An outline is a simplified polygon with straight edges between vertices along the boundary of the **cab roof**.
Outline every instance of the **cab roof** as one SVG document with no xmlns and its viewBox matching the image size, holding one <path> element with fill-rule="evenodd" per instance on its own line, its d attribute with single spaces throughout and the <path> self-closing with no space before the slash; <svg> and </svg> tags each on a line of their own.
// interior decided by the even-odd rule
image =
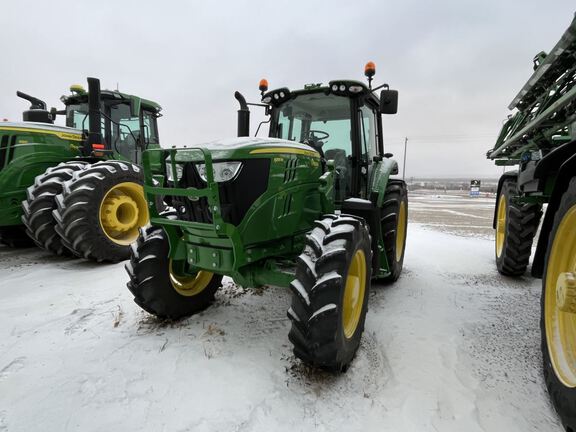
<svg viewBox="0 0 576 432">
<path fill-rule="evenodd" d="M 140 99 L 143 109 L 159 113 L 162 108 L 159 104 L 153 101 L 117 91 L 105 90 L 101 90 L 101 98 L 104 100 L 124 100 L 128 102 L 133 98 L 137 97 Z M 88 98 L 88 92 L 79 93 L 68 95 L 61 96 L 61 101 L 66 105 L 87 102 Z"/>
<path fill-rule="evenodd" d="M 275 106 L 279 105 L 284 102 L 295 97 L 308 94 L 319 93 L 332 94 L 351 98 L 360 97 L 364 97 L 373 100 L 374 103 L 379 104 L 379 99 L 366 84 L 360 81 L 350 80 L 333 80 L 323 87 L 322 83 L 305 85 L 303 89 L 290 90 L 287 86 L 269 91 L 262 96 L 262 102 L 268 104 Z"/>
</svg>

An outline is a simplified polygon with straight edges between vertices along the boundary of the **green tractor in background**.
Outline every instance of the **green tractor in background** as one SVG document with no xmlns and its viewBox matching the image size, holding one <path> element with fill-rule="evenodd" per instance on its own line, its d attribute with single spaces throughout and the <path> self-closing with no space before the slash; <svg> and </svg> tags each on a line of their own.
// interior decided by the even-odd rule
<svg viewBox="0 0 576 432">
<path fill-rule="evenodd" d="M 506 172 L 500 178 L 493 225 L 496 231 L 495 256 L 498 271 L 505 276 L 519 276 L 525 273 L 530 259 L 533 244 L 543 212 L 543 205 L 548 204 L 541 228 L 531 270 L 533 276 L 542 279 L 541 314 L 541 342 L 544 378 L 553 403 L 567 431 L 576 431 L 576 18 L 549 54 L 541 52 L 534 59 L 534 73 L 508 107 L 517 110 L 504 124 L 494 148 L 486 155 L 502 167 L 512 166 L 517 168 Z"/>
<path fill-rule="evenodd" d="M 140 165 L 143 151 L 148 148 L 159 148 L 157 121 L 161 108 L 157 103 L 115 91 L 101 91 L 99 79 L 88 78 L 88 93 L 79 85 L 71 86 L 71 95 L 61 97 L 65 110 L 47 109 L 45 102 L 20 92 L 16 94 L 32 103 L 29 110 L 23 113 L 23 123 L 0 122 L 0 241 L 11 246 L 24 245 L 32 240 L 37 245 L 58 255 L 72 255 L 98 261 L 116 262 L 128 258 L 129 246 L 138 236 L 138 228 L 148 223 L 148 208 L 143 191 L 143 175 Z M 65 115 L 66 127 L 53 125 L 57 115 Z"/>
<path fill-rule="evenodd" d="M 196 147 L 149 150 L 144 153 L 145 192 L 150 206 L 151 225 L 142 229 L 126 268 L 130 278 L 128 286 L 139 306 L 159 318 L 180 319 L 202 311 L 211 304 L 224 275 L 244 286 L 271 285 L 290 288 L 293 294 L 288 316 L 292 323 L 289 335 L 296 356 L 309 364 L 336 371 L 345 371 L 357 351 L 364 327 L 371 281 L 396 281 L 402 270 L 406 237 L 408 202 L 405 182 L 390 177 L 398 172 L 398 166 L 389 153 L 384 153 L 381 114 L 396 114 L 398 93 L 385 85 L 372 89 L 371 82 L 376 67 L 370 62 L 365 71 L 370 84 L 347 80 L 331 81 L 328 86 L 313 83 L 298 91 L 285 88 L 269 91 L 266 80 L 261 81 L 262 104 L 269 118 L 269 138 L 249 138 L 249 105 L 240 93 L 235 93 L 241 107 L 238 113 L 238 138 L 213 142 Z M 163 212 L 155 206 L 160 199 L 173 209 Z M 377 97 L 374 91 L 386 87 Z"/>
</svg>

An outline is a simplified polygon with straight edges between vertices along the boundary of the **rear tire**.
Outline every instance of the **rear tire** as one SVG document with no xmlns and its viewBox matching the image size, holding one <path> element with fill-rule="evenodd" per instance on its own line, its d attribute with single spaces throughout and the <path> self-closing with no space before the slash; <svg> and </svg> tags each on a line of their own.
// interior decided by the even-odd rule
<svg viewBox="0 0 576 432">
<path fill-rule="evenodd" d="M 576 276 L 576 234 L 574 230 L 576 223 L 576 178 L 572 178 L 568 189 L 564 194 L 555 216 L 547 248 L 544 273 L 542 281 L 541 312 L 541 347 L 543 358 L 543 370 L 545 382 L 551 399 L 564 427 L 568 431 L 576 431 L 576 348 L 574 344 L 576 337 L 576 284 L 574 280 Z M 557 284 L 562 273 L 572 273 L 572 284 L 567 284 L 564 288 L 572 286 L 571 295 L 564 297 L 567 301 L 564 305 L 560 304 L 560 297 L 557 292 Z"/>
<path fill-rule="evenodd" d="M 206 272 L 200 272 L 194 277 L 186 277 L 176 276 L 172 270 L 172 264 L 169 258 L 169 251 L 170 247 L 166 233 L 162 228 L 154 227 L 141 228 L 141 233 L 136 243 L 132 245 L 130 262 L 125 266 L 130 278 L 127 286 L 134 296 L 134 301 L 144 310 L 160 318 L 176 320 L 187 317 L 202 311 L 211 305 L 216 291 L 221 286 L 222 276 Z M 189 292 L 181 288 L 188 282 Z M 193 286 L 196 281 L 199 285 Z"/>
<path fill-rule="evenodd" d="M 19 225 L 14 226 L 6 226 L 0 228 L 0 243 L 12 248 L 27 248 L 35 246 L 35 244 L 31 238 L 26 234 L 25 228 Z"/>
<path fill-rule="evenodd" d="M 387 260 L 390 272 L 389 276 L 379 279 L 385 282 L 394 282 L 399 278 L 402 271 L 404 258 L 407 233 L 408 207 L 408 199 L 406 185 L 404 181 L 398 180 L 390 180 L 387 185 L 384 198 L 384 202 L 381 211 L 381 226 Z"/>
<path fill-rule="evenodd" d="M 370 288 L 372 254 L 369 230 L 364 220 L 348 215 L 326 215 L 320 220 L 316 221 L 313 230 L 307 235 L 305 249 L 297 260 L 296 278 L 291 284 L 292 300 L 288 315 L 292 323 L 289 338 L 294 347 L 294 354 L 304 362 L 325 369 L 338 372 L 345 371 L 353 359 L 360 343 L 367 311 Z"/>
<path fill-rule="evenodd" d="M 516 203 L 512 200 L 517 194 L 517 182 L 511 179 L 506 179 L 503 183 L 500 196 L 497 201 L 497 222 L 495 248 L 496 265 L 499 272 L 507 276 L 519 276 L 525 273 L 531 255 L 533 239 L 537 231 L 542 213 L 542 208 L 540 204 L 522 204 Z"/>
<path fill-rule="evenodd" d="M 111 160 L 97 162 L 88 169 L 74 173 L 73 179 L 65 183 L 62 193 L 56 197 L 57 209 L 53 212 L 57 225 L 56 230 L 61 237 L 64 245 L 74 252 L 77 256 L 99 262 L 117 262 L 128 259 L 130 252 L 130 244 L 138 238 L 138 229 L 148 223 L 148 207 L 143 192 L 143 174 L 141 168 L 129 162 Z M 112 208 L 111 217 L 120 231 L 113 231 L 107 223 L 111 222 L 103 217 L 103 205 Z"/>
<path fill-rule="evenodd" d="M 36 245 L 57 255 L 72 255 L 71 251 L 65 247 L 59 235 L 55 230 L 56 222 L 53 215 L 53 210 L 57 208 L 55 197 L 62 192 L 64 182 L 72 179 L 74 172 L 85 169 L 88 165 L 88 163 L 80 161 L 62 163 L 55 167 L 48 168 L 46 172 L 36 177 L 34 183 L 27 190 L 27 199 L 22 202 L 23 215 L 22 216 L 22 221 L 26 227 L 26 232 Z"/>
</svg>

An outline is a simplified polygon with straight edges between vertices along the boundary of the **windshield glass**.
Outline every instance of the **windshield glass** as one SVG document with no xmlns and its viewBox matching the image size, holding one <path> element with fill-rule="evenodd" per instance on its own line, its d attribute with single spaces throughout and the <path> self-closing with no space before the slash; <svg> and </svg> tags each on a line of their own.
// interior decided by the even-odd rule
<svg viewBox="0 0 576 432">
<path fill-rule="evenodd" d="M 102 134 L 106 141 L 110 143 L 111 147 L 127 157 L 132 157 L 136 147 L 136 142 L 140 134 L 140 120 L 138 116 L 134 117 L 131 112 L 129 103 L 107 102 L 102 103 Z M 83 130 L 89 129 L 88 110 L 88 103 L 81 103 L 77 104 L 67 105 L 66 126 Z M 154 113 L 147 111 L 143 111 L 144 129 L 145 140 L 146 144 L 159 142 L 158 137 L 156 123 L 156 117 Z M 110 117 L 111 121 L 107 118 Z"/>
<path fill-rule="evenodd" d="M 66 126 L 78 129 L 88 129 L 88 106 L 87 102 L 82 104 L 78 104 L 68 105 L 66 108 Z"/>
<path fill-rule="evenodd" d="M 351 128 L 350 103 L 348 98 L 340 96 L 328 95 L 321 93 L 316 93 L 299 96 L 285 103 L 279 108 L 278 119 L 278 125 L 276 137 L 292 141 L 313 143 L 320 142 L 324 152 L 334 149 L 343 149 L 346 155 L 351 155 L 351 145 L 350 132 Z"/>
<path fill-rule="evenodd" d="M 308 144 L 314 148 L 323 152 L 325 159 L 334 161 L 334 165 L 337 176 L 335 183 L 336 200 L 341 201 L 350 195 L 352 174 L 350 157 L 352 154 L 350 100 L 345 97 L 322 93 L 314 93 L 299 96 L 287 102 L 278 108 L 276 133 L 275 137 Z"/>
</svg>

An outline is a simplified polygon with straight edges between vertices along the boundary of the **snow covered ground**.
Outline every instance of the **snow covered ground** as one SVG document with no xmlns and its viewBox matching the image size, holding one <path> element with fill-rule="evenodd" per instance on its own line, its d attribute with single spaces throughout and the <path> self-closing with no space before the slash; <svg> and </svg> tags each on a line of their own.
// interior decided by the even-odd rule
<svg viewBox="0 0 576 432">
<path fill-rule="evenodd" d="M 293 357 L 287 336 L 289 293 L 281 288 L 241 289 L 228 282 L 218 295 L 216 305 L 199 315 L 176 324 L 164 324 L 138 309 L 125 285 L 127 278 L 122 264 L 102 266 L 86 262 L 56 258 L 36 249 L 16 251 L 0 247 L 0 431 L 307 431 L 480 431 L 561 431 L 542 382 L 538 331 L 540 282 L 527 276 L 518 280 L 498 276 L 493 263 L 493 243 L 487 239 L 456 236 L 414 223 L 410 225 L 404 274 L 394 286 L 373 286 L 363 343 L 349 371 L 340 377 L 308 369 Z"/>
</svg>

